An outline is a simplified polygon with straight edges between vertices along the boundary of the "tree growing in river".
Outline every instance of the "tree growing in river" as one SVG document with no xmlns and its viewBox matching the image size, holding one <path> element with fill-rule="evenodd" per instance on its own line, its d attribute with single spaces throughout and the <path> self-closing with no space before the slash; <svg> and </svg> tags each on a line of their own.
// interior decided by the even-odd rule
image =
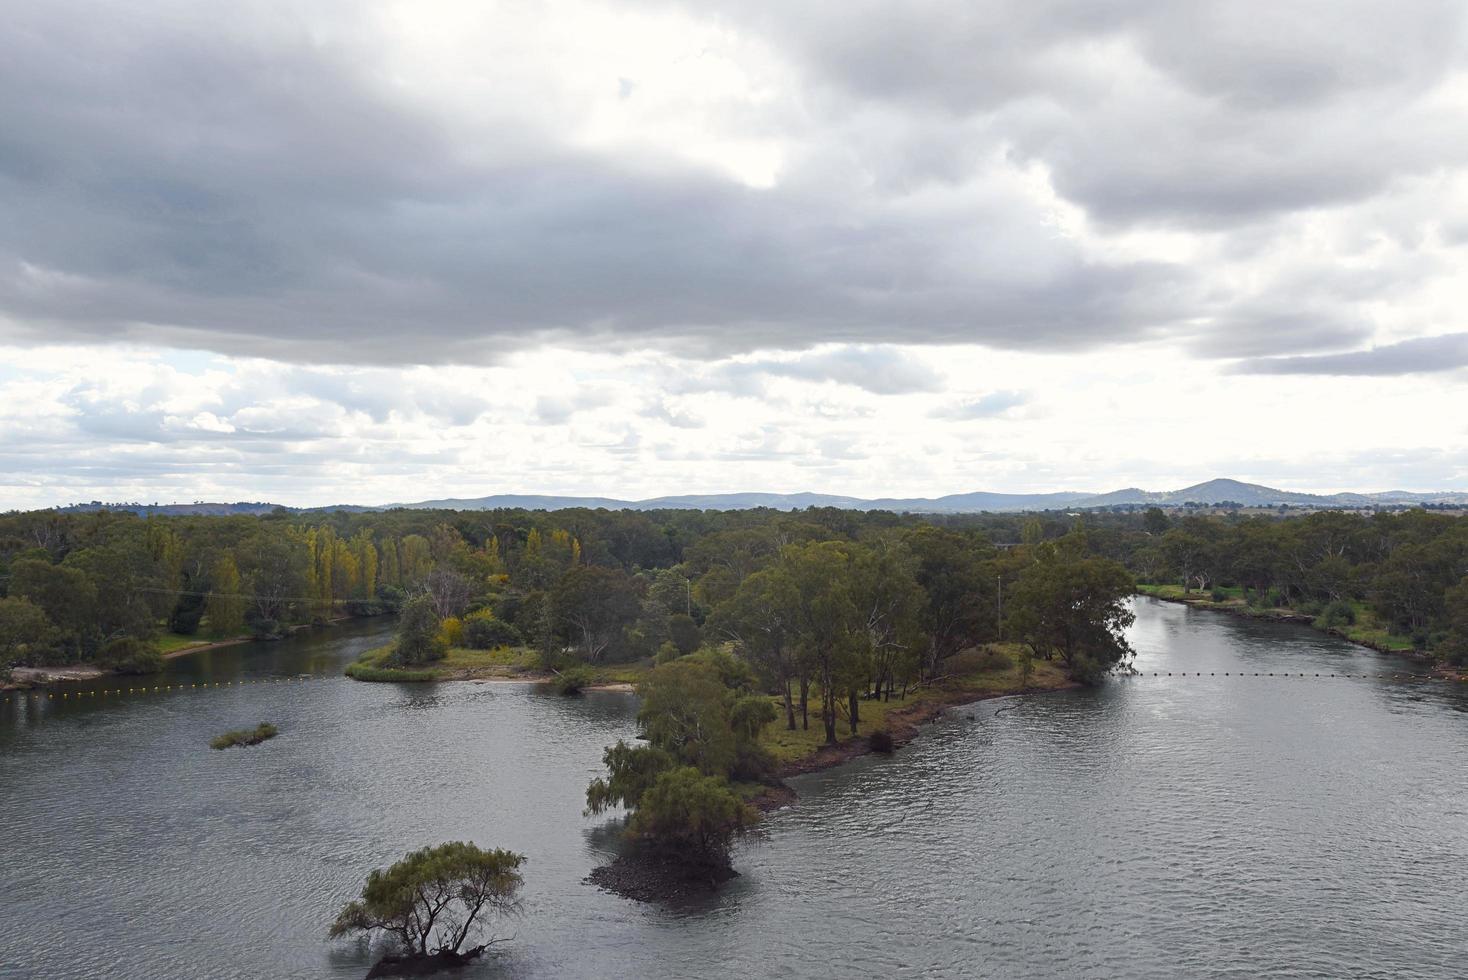
<svg viewBox="0 0 1468 980">
<path fill-rule="evenodd" d="M 488 917 L 512 915 L 519 910 L 517 896 L 523 880 L 520 870 L 525 856 L 503 849 L 484 850 L 469 842 L 451 842 L 411 852 L 388 868 L 371 871 L 359 898 L 346 904 L 329 930 L 330 938 L 382 930 L 396 939 L 405 955 L 422 960 L 434 955 L 453 961 L 476 957 L 498 940 L 492 938 L 461 953 L 465 943 L 487 924 Z"/>
<path fill-rule="evenodd" d="M 669 856 L 681 864 L 726 869 L 730 864 L 730 852 L 735 839 L 744 835 L 758 820 L 758 813 L 738 797 L 725 780 L 700 773 L 696 768 L 684 766 L 663 772 L 644 793 L 628 826 L 629 837 L 650 847 L 656 854 Z"/>
</svg>

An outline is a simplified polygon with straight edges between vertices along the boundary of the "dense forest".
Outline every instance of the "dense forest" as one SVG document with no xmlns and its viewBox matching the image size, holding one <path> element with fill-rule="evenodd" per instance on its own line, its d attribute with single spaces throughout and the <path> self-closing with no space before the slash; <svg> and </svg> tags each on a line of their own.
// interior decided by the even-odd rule
<svg viewBox="0 0 1468 980">
<path fill-rule="evenodd" d="M 1418 510 L 1389 514 L 1321 512 L 1300 516 L 1190 515 L 1182 512 L 920 516 L 814 507 L 803 511 L 409 511 L 142 518 L 129 513 L 11 513 L 0 517 L 0 666 L 100 662 L 122 670 L 155 668 L 158 649 L 177 637 L 279 636 L 294 626 L 398 611 L 409 597 L 425 595 L 434 615 L 468 645 L 511 642 L 593 663 L 635 660 L 730 640 L 760 666 L 773 690 L 890 690 L 939 672 L 947 659 L 976 644 L 1002 639 L 1026 643 L 1037 657 L 1061 657 L 1076 675 L 1090 680 L 1122 658 L 1100 601 L 1136 579 L 1321 617 L 1328 625 L 1367 616 L 1410 645 L 1461 664 L 1468 654 L 1468 518 Z M 842 634 L 820 637 L 822 604 L 840 594 Z M 860 672 L 861 685 L 832 678 Z"/>
</svg>

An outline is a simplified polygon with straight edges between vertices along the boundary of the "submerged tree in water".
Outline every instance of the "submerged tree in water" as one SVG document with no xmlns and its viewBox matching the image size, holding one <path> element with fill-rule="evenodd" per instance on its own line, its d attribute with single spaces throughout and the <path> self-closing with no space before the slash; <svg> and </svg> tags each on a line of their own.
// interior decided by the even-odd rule
<svg viewBox="0 0 1468 980">
<path fill-rule="evenodd" d="M 451 842 L 411 852 L 388 868 L 371 871 L 360 898 L 345 905 L 330 929 L 330 937 L 381 930 L 395 937 L 405 955 L 412 957 L 470 958 L 481 954 L 495 939 L 461 952 L 463 945 L 483 927 L 490 916 L 504 916 L 518 912 L 517 894 L 524 880 L 519 871 L 525 856 L 503 849 L 484 850 L 468 842 Z"/>
<path fill-rule="evenodd" d="M 743 836 L 758 820 L 758 813 L 741 800 L 723 778 L 702 775 L 695 767 L 683 766 L 663 772 L 642 796 L 628 827 L 629 836 L 654 850 L 681 863 L 724 869 L 730 866 L 730 851 L 736 837 Z"/>
</svg>

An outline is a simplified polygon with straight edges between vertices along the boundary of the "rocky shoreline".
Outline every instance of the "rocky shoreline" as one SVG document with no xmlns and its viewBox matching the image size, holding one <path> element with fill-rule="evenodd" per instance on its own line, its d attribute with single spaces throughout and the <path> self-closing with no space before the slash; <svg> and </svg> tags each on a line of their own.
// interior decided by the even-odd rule
<svg viewBox="0 0 1468 980">
<path fill-rule="evenodd" d="M 619 856 L 609 864 L 596 867 L 583 881 L 607 891 L 632 900 L 653 903 L 669 903 L 701 897 L 714 893 L 722 884 L 739 875 L 731 868 L 692 866 L 658 861 L 635 852 Z"/>
</svg>

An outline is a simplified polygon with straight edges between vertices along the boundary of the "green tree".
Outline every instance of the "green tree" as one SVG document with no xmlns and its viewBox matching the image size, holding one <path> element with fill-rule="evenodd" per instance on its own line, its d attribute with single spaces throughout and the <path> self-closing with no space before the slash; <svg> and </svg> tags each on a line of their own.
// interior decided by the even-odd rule
<svg viewBox="0 0 1468 980">
<path fill-rule="evenodd" d="M 682 654 L 689 654 L 698 649 L 702 642 L 702 635 L 698 626 L 690 616 L 682 613 L 676 613 L 668 618 L 668 626 L 669 638 Z"/>
<path fill-rule="evenodd" d="M 966 648 L 996 637 L 996 591 L 999 574 L 989 574 L 984 563 L 995 550 L 986 543 L 940 528 L 924 526 L 914 529 L 905 539 L 915 559 L 913 574 L 924 595 L 920 616 L 921 631 L 926 639 L 926 673 L 936 675 L 943 660 Z"/>
<path fill-rule="evenodd" d="M 695 768 L 684 766 L 661 773 L 642 797 L 628 826 L 628 836 L 661 855 L 681 863 L 723 869 L 729 866 L 732 843 L 758 821 L 758 813 L 739 798 L 724 779 L 705 775 Z"/>
<path fill-rule="evenodd" d="M 780 568 L 770 568 L 752 573 L 744 578 L 732 596 L 716 608 L 707 626 L 714 636 L 732 639 L 741 655 L 759 670 L 765 682 L 781 694 L 788 730 L 796 730 L 792 684 L 800 673 L 794 631 L 795 611 L 791 603 L 792 585 Z"/>
<path fill-rule="evenodd" d="M 1126 569 L 1110 559 L 1077 557 L 1050 546 L 1041 546 L 1039 557 L 1023 571 L 1010 595 L 1006 632 L 1028 644 L 1036 655 L 1048 659 L 1058 653 L 1075 678 L 1091 684 L 1132 652 L 1123 634 L 1135 619 L 1126 602 L 1136 587 Z"/>
<path fill-rule="evenodd" d="M 677 762 L 671 754 L 661 748 L 650 745 L 632 746 L 621 740 L 604 751 L 604 762 L 609 775 L 592 780 L 587 791 L 587 813 L 599 814 L 616 805 L 635 810 L 646 792 L 661 774 L 677 766 Z"/>
<path fill-rule="evenodd" d="M 84 648 L 95 645 L 96 630 L 95 610 L 96 592 L 92 584 L 80 569 L 55 565 L 45 560 L 20 559 L 10 565 L 10 595 L 15 598 L 26 599 L 38 606 L 58 629 L 57 641 L 66 660 L 81 657 Z"/>
<path fill-rule="evenodd" d="M 848 718 L 851 734 L 857 734 L 860 688 L 868 688 L 874 696 L 891 695 L 895 683 L 900 677 L 905 687 L 919 667 L 919 658 L 923 649 L 922 614 L 928 598 L 915 578 L 916 560 L 904 544 L 883 540 L 853 553 L 852 576 L 852 599 L 857 616 L 858 636 L 865 646 L 859 666 L 865 666 L 865 674 L 852 677 L 861 685 L 848 685 Z"/>
<path fill-rule="evenodd" d="M 11 596 L 0 600 L 0 671 L 18 663 L 31 662 L 43 664 L 48 662 L 53 654 L 58 632 L 41 607 L 24 598 Z"/>
<path fill-rule="evenodd" d="M 858 613 L 853 600 L 850 546 L 842 542 L 827 541 L 802 545 L 789 545 L 782 551 L 778 566 L 790 585 L 792 628 L 803 657 L 810 665 L 821 692 L 821 717 L 828 744 L 836 744 L 837 701 L 859 661 L 862 647 L 855 631 Z"/>
<path fill-rule="evenodd" d="M 371 871 L 359 899 L 346 903 L 330 929 L 330 937 L 381 930 L 394 937 L 406 955 L 423 959 L 433 955 L 461 958 L 476 957 L 497 940 L 492 939 L 461 953 L 462 946 L 485 925 L 488 915 L 505 916 L 519 911 L 517 896 L 524 880 L 520 871 L 525 856 L 503 849 L 484 850 L 469 842 L 451 842 L 411 852 L 388 868 Z"/>
<path fill-rule="evenodd" d="M 1159 536 L 1165 533 L 1170 527 L 1170 522 L 1165 512 L 1155 506 L 1146 510 L 1143 521 L 1144 528 L 1147 533 L 1154 536 Z"/>
<path fill-rule="evenodd" d="M 562 634 L 578 646 L 584 660 L 598 662 L 621 637 L 624 629 L 636 620 L 641 610 L 638 582 L 619 570 L 597 566 L 582 566 L 570 569 L 549 593 L 553 621 Z"/>
<path fill-rule="evenodd" d="M 1441 645 L 1441 653 L 1453 665 L 1468 665 L 1468 576 L 1444 593 L 1444 598 L 1446 635 Z"/>
<path fill-rule="evenodd" d="M 228 553 L 218 557 L 210 567 L 206 613 L 210 630 L 215 636 L 236 636 L 243 629 L 246 600 L 242 592 L 243 584 L 234 557 Z"/>
<path fill-rule="evenodd" d="M 446 646 L 439 635 L 440 620 L 431 597 L 420 593 L 406 602 L 400 615 L 396 646 L 391 659 L 394 664 L 403 665 L 422 664 L 440 659 L 446 654 Z"/>
<path fill-rule="evenodd" d="M 657 667 L 637 685 L 641 701 L 638 717 L 643 736 L 651 743 L 685 764 L 692 765 L 709 774 L 728 775 L 737 757 L 735 734 L 730 725 L 731 692 L 714 668 L 693 658 L 685 657 Z"/>
</svg>

